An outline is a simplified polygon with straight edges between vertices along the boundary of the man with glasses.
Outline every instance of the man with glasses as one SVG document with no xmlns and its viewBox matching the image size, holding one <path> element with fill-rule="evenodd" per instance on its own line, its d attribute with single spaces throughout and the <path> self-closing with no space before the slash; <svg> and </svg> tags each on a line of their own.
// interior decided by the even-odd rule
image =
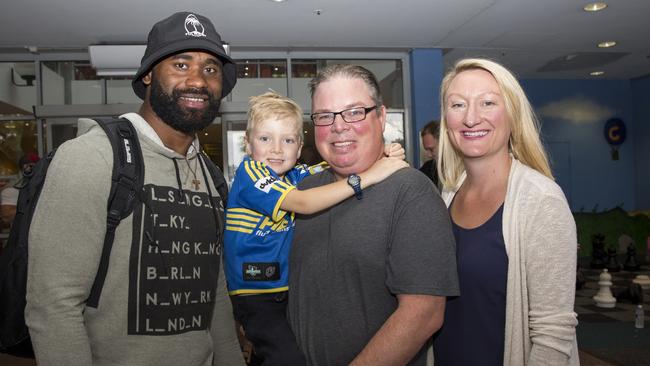
<svg viewBox="0 0 650 366">
<path fill-rule="evenodd" d="M 458 295 L 454 242 L 449 219 L 444 204 L 432 188 L 427 178 L 414 169 L 402 169 L 381 183 L 362 190 L 358 174 L 365 171 L 382 156 L 386 108 L 382 104 L 378 83 L 374 75 L 363 67 L 352 65 L 329 65 L 310 82 L 315 139 L 318 151 L 330 166 L 329 170 L 305 179 L 298 188 L 306 189 L 345 179 L 357 194 L 336 206 L 313 215 L 298 217 L 290 261 L 291 271 L 288 316 L 299 345 L 311 365 L 368 365 L 401 364 L 424 365 L 426 360 L 425 343 L 442 324 L 445 296 Z"/>
</svg>

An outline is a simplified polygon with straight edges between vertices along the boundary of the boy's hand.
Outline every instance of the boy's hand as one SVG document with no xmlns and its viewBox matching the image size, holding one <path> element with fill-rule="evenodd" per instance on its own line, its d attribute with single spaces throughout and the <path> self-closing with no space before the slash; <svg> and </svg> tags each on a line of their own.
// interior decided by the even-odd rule
<svg viewBox="0 0 650 366">
<path fill-rule="evenodd" d="M 401 169 L 405 168 L 410 165 L 404 160 L 392 157 L 384 157 L 379 160 L 370 167 L 366 172 L 362 173 L 362 180 L 361 178 L 362 186 L 366 181 L 368 185 L 375 184 L 382 181 L 395 172 Z"/>
<path fill-rule="evenodd" d="M 390 143 L 392 144 L 385 145 L 384 154 L 386 156 L 403 160 L 405 159 L 405 149 L 398 143 Z"/>
</svg>

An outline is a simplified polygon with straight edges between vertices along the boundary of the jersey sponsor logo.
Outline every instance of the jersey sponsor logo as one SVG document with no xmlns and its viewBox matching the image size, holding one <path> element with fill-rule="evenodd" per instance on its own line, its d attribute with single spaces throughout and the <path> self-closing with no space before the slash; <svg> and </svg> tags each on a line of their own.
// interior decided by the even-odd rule
<svg viewBox="0 0 650 366">
<path fill-rule="evenodd" d="M 264 263 L 254 262 L 256 263 L 246 262 L 242 264 L 243 273 L 243 277 L 245 281 L 276 281 L 280 279 L 279 262 Z"/>
<path fill-rule="evenodd" d="M 278 180 L 277 178 L 271 176 L 267 176 L 260 179 L 255 182 L 255 187 L 262 191 L 269 194 L 272 184 Z"/>
<path fill-rule="evenodd" d="M 250 265 L 248 265 L 246 270 L 245 273 L 247 275 L 250 277 L 256 277 L 261 274 L 261 270 L 259 270 L 256 266 Z"/>
</svg>

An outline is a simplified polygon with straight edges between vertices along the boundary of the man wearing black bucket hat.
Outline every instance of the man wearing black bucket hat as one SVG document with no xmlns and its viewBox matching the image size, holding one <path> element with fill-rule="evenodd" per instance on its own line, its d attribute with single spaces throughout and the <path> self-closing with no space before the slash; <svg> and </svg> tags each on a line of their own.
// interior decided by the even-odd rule
<svg viewBox="0 0 650 366">
<path fill-rule="evenodd" d="M 156 23 L 149 34 L 146 51 L 132 85 L 135 93 L 144 100 L 139 112 L 122 115 L 134 126 L 143 157 L 144 181 L 132 214 L 122 220 L 117 227 L 100 296 L 93 297 L 93 286 L 100 262 L 106 228 L 107 199 L 109 195 L 114 160 L 112 147 L 104 131 L 91 119 L 80 119 L 78 137 L 63 144 L 58 150 L 50 166 L 30 231 L 26 318 L 39 365 L 198 365 L 243 365 L 221 265 L 221 200 L 202 156 L 196 133 L 209 125 L 217 115 L 221 99 L 231 91 L 236 82 L 236 66 L 224 51 L 222 40 L 209 19 L 195 13 L 180 12 Z"/>
</svg>

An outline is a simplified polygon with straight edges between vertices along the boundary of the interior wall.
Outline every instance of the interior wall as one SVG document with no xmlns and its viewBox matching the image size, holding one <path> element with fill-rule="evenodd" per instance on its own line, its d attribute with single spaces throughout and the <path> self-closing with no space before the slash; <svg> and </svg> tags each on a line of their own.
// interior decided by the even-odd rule
<svg viewBox="0 0 650 366">
<path fill-rule="evenodd" d="M 635 194 L 635 172 L 639 158 L 636 154 L 635 146 L 641 142 L 631 99 L 633 93 L 628 80 L 540 80 L 522 80 L 523 86 L 542 124 L 542 135 L 548 149 L 556 179 L 565 192 L 573 211 L 598 212 L 619 206 L 628 211 L 638 209 Z M 627 139 L 619 148 L 619 160 L 612 160 L 611 148 L 605 140 L 604 127 L 607 120 L 614 117 L 622 119 L 627 126 Z"/>
<path fill-rule="evenodd" d="M 413 123 L 412 136 L 412 140 L 415 146 L 421 146 L 419 134 L 420 130 L 432 119 L 439 119 L 440 115 L 439 89 L 444 74 L 444 68 L 442 50 L 438 49 L 413 49 L 410 54 L 411 90 L 412 118 Z M 421 154 L 415 153 L 416 162 L 415 164 L 418 168 L 422 163 L 419 158 Z"/>
<path fill-rule="evenodd" d="M 635 185 L 635 190 L 638 210 L 650 211 L 650 76 L 631 80 L 631 85 L 632 101 L 636 125 L 634 136 L 637 142 L 635 146 L 634 154 L 636 158 L 635 169 L 636 178 Z"/>
</svg>

